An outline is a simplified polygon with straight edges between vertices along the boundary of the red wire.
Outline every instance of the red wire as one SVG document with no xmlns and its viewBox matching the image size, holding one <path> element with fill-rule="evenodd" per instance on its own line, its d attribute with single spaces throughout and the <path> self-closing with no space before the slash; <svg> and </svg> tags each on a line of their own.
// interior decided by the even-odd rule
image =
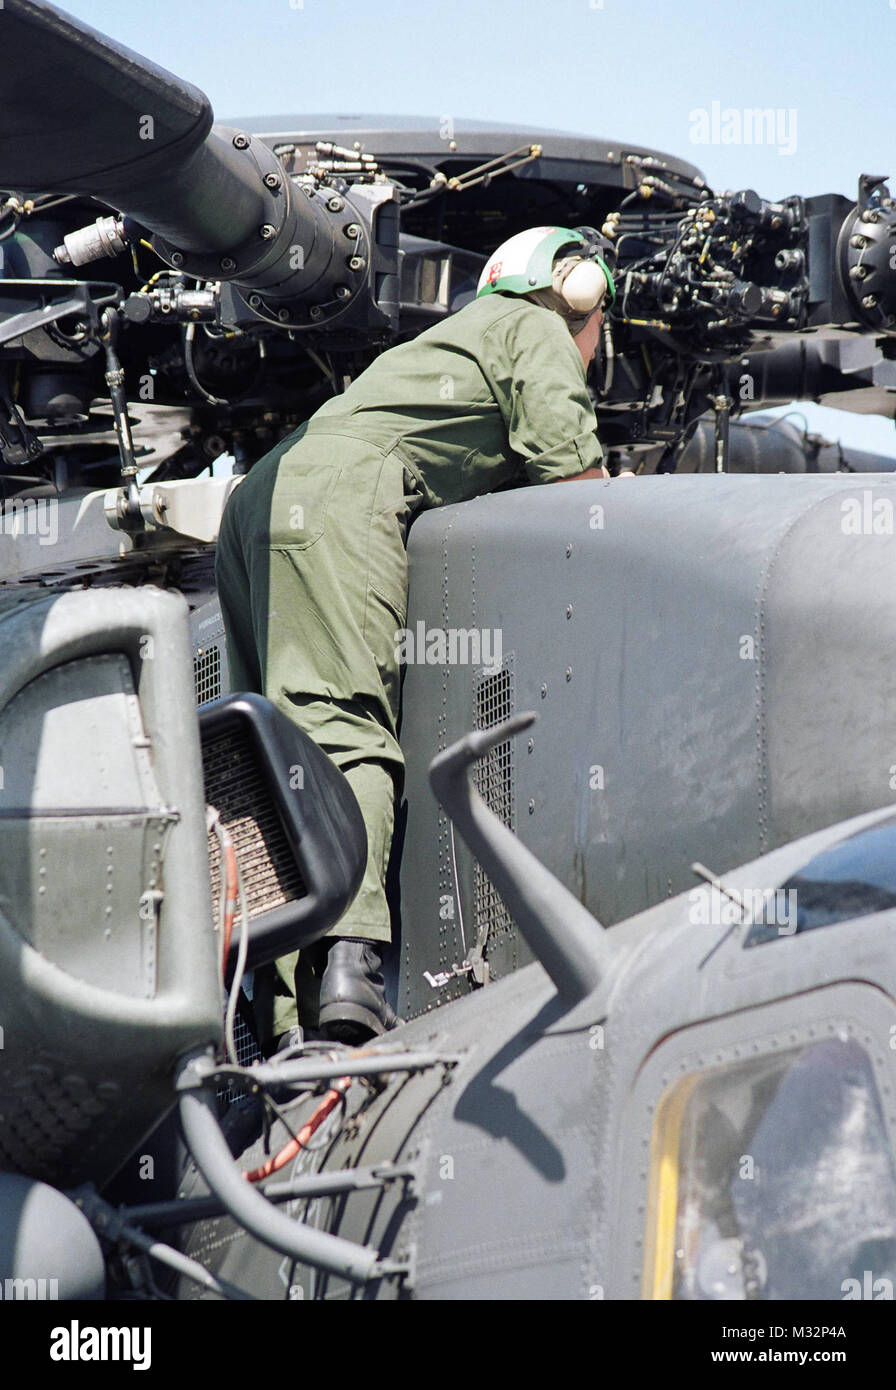
<svg viewBox="0 0 896 1390">
<path fill-rule="evenodd" d="M 233 841 L 226 829 L 222 826 L 224 841 L 224 862 L 223 866 L 225 879 L 225 909 L 223 927 L 223 943 L 222 972 L 225 976 L 238 898 L 237 862 Z"/>
<path fill-rule="evenodd" d="M 351 1084 L 351 1078 L 347 1076 L 339 1079 L 326 1094 L 320 1104 L 295 1138 L 290 1140 L 277 1154 L 257 1169 L 242 1174 L 248 1182 L 257 1182 L 282 1168 L 305 1146 L 311 1137 L 344 1096 Z"/>
</svg>

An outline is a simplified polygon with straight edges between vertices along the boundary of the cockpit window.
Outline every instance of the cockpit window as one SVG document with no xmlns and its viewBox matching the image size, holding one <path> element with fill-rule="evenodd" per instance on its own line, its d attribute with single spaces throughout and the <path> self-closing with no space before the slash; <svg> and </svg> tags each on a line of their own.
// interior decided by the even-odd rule
<svg viewBox="0 0 896 1390">
<path fill-rule="evenodd" d="M 896 815 L 846 839 L 814 857 L 776 891 L 791 894 L 785 900 L 796 907 L 795 929 L 785 933 L 773 924 L 758 921 L 752 924 L 743 946 L 750 947 L 839 922 L 869 915 L 896 907 Z"/>
<path fill-rule="evenodd" d="M 869 1056 L 856 1041 L 834 1038 L 778 1054 L 683 1077 L 667 1093 L 658 1109 L 654 1141 L 644 1296 L 703 1301 L 738 1299 L 783 1300 L 893 1299 L 896 1286 L 896 1173 Z"/>
</svg>

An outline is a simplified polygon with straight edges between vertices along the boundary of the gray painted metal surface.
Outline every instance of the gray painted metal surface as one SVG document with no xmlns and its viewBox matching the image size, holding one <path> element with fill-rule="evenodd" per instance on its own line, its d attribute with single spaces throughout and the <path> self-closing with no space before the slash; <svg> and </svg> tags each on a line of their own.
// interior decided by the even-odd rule
<svg viewBox="0 0 896 1390">
<path fill-rule="evenodd" d="M 685 888 L 695 858 L 719 872 L 802 834 L 892 801 L 892 652 L 896 639 L 896 592 L 894 588 L 896 480 L 887 475 L 663 477 L 522 489 L 422 515 L 410 535 L 411 598 L 408 626 L 499 633 L 507 697 L 502 714 L 534 709 L 540 717 L 530 736 L 507 747 L 501 786 L 509 787 L 517 834 L 600 921 L 611 925 Z M 401 882 L 402 939 L 400 1008 L 413 1015 L 471 987 L 465 975 L 434 988 L 423 975 L 450 971 L 471 947 L 484 899 L 469 858 L 438 811 L 425 777 L 429 759 L 474 723 L 482 664 L 418 661 L 405 672 L 402 742 L 408 761 L 408 813 Z M 511 926 L 492 943 L 493 974 L 499 975 L 527 957 Z"/>
<path fill-rule="evenodd" d="M 103 1298 L 105 1287 L 105 1265 L 99 1242 L 86 1217 L 70 1199 L 54 1188 L 15 1173 L 0 1172 L 0 1296 L 5 1300 L 94 1300 Z"/>
<path fill-rule="evenodd" d="M 660 1218 L 650 1185 L 657 1180 L 660 1102 L 687 1082 L 734 1073 L 752 1058 L 787 1060 L 830 1042 L 850 1045 L 865 1058 L 869 1081 L 866 1108 L 879 1111 L 884 1148 L 873 1156 L 883 1192 L 896 1191 L 896 1090 L 891 1039 L 896 1028 L 896 913 L 889 910 L 744 950 L 750 924 L 709 922 L 712 889 L 705 884 L 622 924 L 610 933 L 616 961 L 594 993 L 566 1011 L 539 964 L 407 1025 L 390 1036 L 386 1049 L 450 1047 L 463 1058 L 456 1068 L 394 1079 L 371 1101 L 352 1089 L 344 1122 L 280 1173 L 281 1179 L 386 1161 L 413 1165 L 415 1181 L 349 1195 L 296 1200 L 293 1211 L 323 1228 L 375 1245 L 383 1255 L 410 1262 L 404 1293 L 439 1299 L 628 1299 L 652 1292 L 648 1249 Z M 812 1219 L 808 1235 L 788 1233 L 807 1258 L 823 1241 L 840 1191 L 856 1194 L 823 1275 L 802 1269 L 802 1290 L 835 1299 L 865 1236 L 896 1242 L 894 1208 L 874 1217 L 871 1199 L 853 1169 L 833 1189 L 824 1149 L 817 1142 L 819 1074 L 794 1107 L 792 1132 L 806 1141 L 755 1186 L 768 1250 L 783 1216 L 775 1206 L 780 1175 L 806 1178 L 800 1196 Z M 224 1219 L 195 1229 L 187 1250 L 214 1258 L 221 1277 L 247 1279 L 268 1298 L 323 1297 L 351 1297 L 344 1281 L 287 1266 Z M 736 871 L 733 884 L 767 889 L 785 882 L 814 856 L 849 835 L 893 816 L 890 808 L 807 837 Z M 683 1177 L 692 1181 L 700 1163 L 713 1163 L 736 1184 L 741 1152 L 708 1143 L 684 1165 Z M 396 1297 L 398 1281 L 386 1279 L 374 1290 L 378 1297 Z M 245 1168 L 261 1159 L 260 1142 L 240 1156 Z M 287 1112 L 294 1132 L 306 1112 L 297 1105 Z M 273 1135 L 272 1149 L 288 1137 L 282 1128 Z M 183 1195 L 203 1189 L 191 1178 Z"/>
<path fill-rule="evenodd" d="M 3 983 L 0 1065 L 0 1150 L 6 1163 L 36 1177 L 107 1180 L 172 1103 L 171 1068 L 183 1050 L 220 1038 L 222 999 L 210 894 L 201 761 L 190 671 L 187 605 L 176 595 L 144 588 L 45 595 L 25 591 L 6 595 L 0 617 L 0 828 L 0 973 Z"/>
<path fill-rule="evenodd" d="M 698 856 L 739 889 L 770 889 L 843 836 L 891 817 L 887 665 L 893 602 L 881 580 L 891 561 L 890 478 L 699 478 L 526 490 L 424 516 L 411 534 L 411 623 L 501 631 L 500 671 L 456 663 L 410 666 L 404 694 L 410 813 L 403 881 L 405 992 L 445 1004 L 388 1036 L 386 1051 L 450 1054 L 461 1062 L 385 1077 L 377 1094 L 353 1082 L 346 1115 L 277 1177 L 393 1162 L 413 1172 L 352 1193 L 296 1199 L 283 1208 L 401 1267 L 364 1284 L 364 1297 L 614 1299 L 654 1292 L 657 1118 L 681 1079 L 736 1075 L 749 1058 L 785 1059 L 829 1041 L 860 1049 L 889 1149 L 876 1156 L 875 1181 L 886 1194 L 896 1133 L 892 1039 L 896 1025 L 893 909 L 744 950 L 749 925 L 699 924 L 714 890 L 694 887 L 688 864 Z M 108 795 L 131 803 L 110 896 L 132 906 L 130 936 L 119 957 L 91 966 L 98 902 L 54 937 L 52 913 L 42 923 L 39 892 L 6 894 L 1 939 L 29 966 L 27 1007 L 5 991 L 4 1091 L 26 1078 L 32 1092 L 25 1141 L 41 1150 L 40 1118 L 63 1101 L 77 1143 L 83 1130 L 69 1079 L 102 1084 L 115 1049 L 115 1129 L 92 1113 L 90 1173 L 112 1171 L 169 1102 L 173 1056 L 219 1028 L 220 996 L 205 927 L 211 911 L 189 655 L 198 643 L 218 640 L 214 604 L 189 617 L 182 600 L 145 588 L 60 594 L 6 593 L 0 618 L 4 679 L 0 718 L 18 756 L 5 788 L 43 813 L 68 796 L 80 863 L 67 869 L 86 895 L 99 890 L 96 858 Z M 542 721 L 479 768 L 479 787 L 578 896 L 617 905 L 602 982 L 574 1008 L 565 1008 L 539 963 L 447 1003 L 453 984 L 421 990 L 418 975 L 461 958 L 460 913 L 469 946 L 479 908 L 495 906 L 460 842 L 453 847 L 423 776 L 436 740 L 445 745 L 474 721 L 492 722 L 507 705 L 538 708 Z M 222 1278 L 266 1298 L 357 1296 L 356 1287 L 273 1253 L 226 1216 L 192 1227 L 184 1248 Z M 149 866 L 141 854 L 143 815 L 179 811 L 164 847 L 165 891 L 158 928 L 160 983 L 154 1000 L 133 963 Z M 813 817 L 875 796 L 885 808 L 732 869 Z M 28 956 L 28 935 L 40 930 L 48 947 L 68 953 L 60 992 L 48 1004 L 40 992 L 46 968 Z M 64 712 L 76 716 L 97 767 L 60 756 Z M 495 976 L 525 955 L 512 925 L 499 919 Z M 189 1020 L 161 988 L 195 986 Z M 49 829 L 42 818 L 22 832 L 35 854 Z M 830 1269 L 839 1246 L 817 1275 L 818 1297 L 831 1297 Z M 262 1144 L 252 1141 L 238 1159 L 244 1168 L 262 1161 Z M 166 942 L 194 955 L 176 972 Z M 58 1158 L 68 1183 L 75 1174 L 71 1147 Z M 19 853 L 0 862 L 7 878 L 21 872 Z M 794 1167 L 818 1180 L 810 1152 Z M 293 1131 L 307 1115 L 297 1104 L 287 1113 Z M 145 636 L 155 641 L 150 661 L 139 656 Z M 810 1124 L 805 1095 L 794 1123 Z M 205 1191 L 194 1173 L 182 1193 Z M 39 998 L 40 1037 L 29 1019 Z M 876 1217 L 880 1240 L 896 1236 Z M 455 856 L 463 891 L 453 893 Z"/>
</svg>

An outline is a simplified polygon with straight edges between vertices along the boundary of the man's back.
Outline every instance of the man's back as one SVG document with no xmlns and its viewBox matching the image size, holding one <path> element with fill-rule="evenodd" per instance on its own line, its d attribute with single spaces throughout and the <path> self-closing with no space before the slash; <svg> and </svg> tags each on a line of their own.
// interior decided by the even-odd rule
<svg viewBox="0 0 896 1390">
<path fill-rule="evenodd" d="M 413 339 L 382 354 L 342 393 L 324 404 L 299 434 L 341 433 L 364 439 L 383 453 L 392 451 L 416 477 L 427 507 L 464 500 L 491 490 L 516 477 L 524 465 L 531 482 L 545 482 L 579 473 L 601 461 L 602 453 L 595 437 L 596 420 L 586 388 L 583 363 L 570 334 L 558 316 L 524 299 L 496 294 L 475 300 Z"/>
</svg>

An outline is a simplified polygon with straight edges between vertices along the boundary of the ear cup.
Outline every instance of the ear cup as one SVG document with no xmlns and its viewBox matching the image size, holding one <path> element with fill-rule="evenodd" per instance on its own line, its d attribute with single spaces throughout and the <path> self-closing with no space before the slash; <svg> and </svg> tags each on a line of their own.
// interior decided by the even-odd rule
<svg viewBox="0 0 896 1390">
<path fill-rule="evenodd" d="M 563 278 L 559 286 L 555 285 L 566 303 L 576 312 L 585 313 L 594 310 L 603 298 L 607 290 L 607 281 L 603 271 L 594 261 L 587 260 L 576 263 Z"/>
</svg>

